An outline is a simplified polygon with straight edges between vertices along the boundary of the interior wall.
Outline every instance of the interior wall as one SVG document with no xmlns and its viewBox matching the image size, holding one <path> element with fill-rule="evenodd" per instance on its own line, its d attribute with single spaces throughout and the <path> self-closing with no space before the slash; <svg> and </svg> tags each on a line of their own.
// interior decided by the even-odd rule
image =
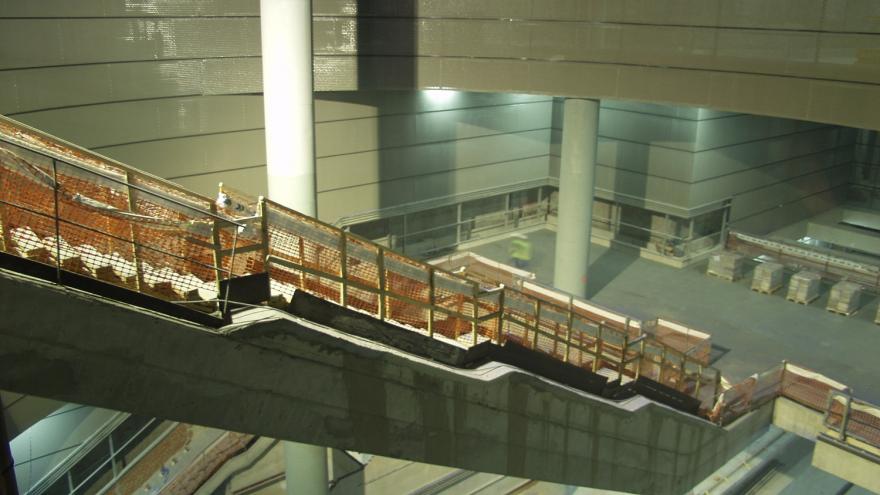
<svg viewBox="0 0 880 495">
<path fill-rule="evenodd" d="M 845 201 L 856 137 L 855 130 L 831 125 L 702 109 L 604 100 L 600 110 L 599 137 L 596 177 L 597 197 L 676 216 L 689 217 L 714 209 L 727 199 L 731 199 L 731 224 L 741 229 L 763 233 L 814 215 Z M 551 172 L 558 177 L 562 114 L 562 98 L 554 102 L 553 130 L 551 146 Z M 866 157 L 870 147 L 863 144 L 859 151 Z"/>
<path fill-rule="evenodd" d="M 317 94 L 316 110 L 318 210 L 321 218 L 330 221 L 359 212 L 392 208 L 411 203 L 448 197 L 451 204 L 456 196 L 482 191 L 488 196 L 518 184 L 546 183 L 549 176 L 549 152 L 552 98 L 541 96 L 444 92 L 400 92 L 338 92 Z"/>
<path fill-rule="evenodd" d="M 861 206 L 875 209 L 880 208 L 880 142 L 877 131 L 867 130 L 858 130 L 856 138 L 853 172 L 850 179 L 849 198 L 852 202 Z"/>
<path fill-rule="evenodd" d="M 731 114 L 715 118 L 702 120 L 699 127 L 697 147 L 694 157 L 694 172 L 690 193 L 691 208 L 696 208 L 731 197 L 730 226 L 757 233 L 766 233 L 817 214 L 844 202 L 853 159 L 855 133 L 852 129 L 800 121 L 738 114 Z"/>
</svg>

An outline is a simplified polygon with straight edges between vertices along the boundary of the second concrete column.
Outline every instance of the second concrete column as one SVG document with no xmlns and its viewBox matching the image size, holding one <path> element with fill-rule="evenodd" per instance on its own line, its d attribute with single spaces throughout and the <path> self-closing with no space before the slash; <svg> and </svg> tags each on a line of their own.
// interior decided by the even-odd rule
<svg viewBox="0 0 880 495">
<path fill-rule="evenodd" d="M 558 212 L 554 274 L 554 285 L 560 289 L 582 298 L 587 296 L 587 275 L 589 260 L 595 170 L 598 136 L 599 101 L 592 100 L 567 98 L 564 104 L 560 174 L 559 181 Z"/>
</svg>

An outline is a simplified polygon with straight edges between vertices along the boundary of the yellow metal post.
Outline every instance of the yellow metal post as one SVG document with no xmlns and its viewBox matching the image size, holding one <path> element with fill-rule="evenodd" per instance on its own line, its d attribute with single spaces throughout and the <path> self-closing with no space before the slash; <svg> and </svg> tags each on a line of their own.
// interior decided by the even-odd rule
<svg viewBox="0 0 880 495">
<path fill-rule="evenodd" d="M 434 308 L 436 299 L 435 296 L 435 272 L 433 267 L 428 269 L 428 280 L 429 290 L 428 294 L 429 300 L 427 324 L 428 337 L 433 338 L 434 334 Z"/>
<path fill-rule="evenodd" d="M 383 321 L 386 319 L 386 304 L 387 300 L 386 295 L 385 264 L 385 251 L 383 247 L 379 246 L 378 249 L 377 262 L 379 289 L 379 319 Z"/>
<path fill-rule="evenodd" d="M 536 299 L 535 312 L 535 319 L 533 331 L 534 333 L 533 339 L 531 345 L 531 349 L 537 349 L 538 333 L 540 326 L 540 320 L 541 316 L 542 302 L 540 299 Z"/>
<path fill-rule="evenodd" d="M 477 322 L 479 315 L 478 292 L 479 288 L 477 284 L 473 284 L 472 289 L 472 308 L 471 331 L 472 335 L 473 345 L 477 345 L 478 324 Z"/>
<path fill-rule="evenodd" d="M 501 345 L 502 341 L 503 323 L 505 311 L 504 312 L 505 304 L 505 291 L 506 290 L 502 289 L 499 294 L 498 314 L 497 318 L 496 333 L 496 344 Z"/>
<path fill-rule="evenodd" d="M 340 254 L 340 269 L 339 273 L 342 280 L 340 287 L 340 304 L 345 308 L 347 304 L 347 272 L 348 274 L 347 265 L 347 235 L 344 230 L 340 232 L 339 250 Z"/>
<path fill-rule="evenodd" d="M 140 249 L 137 240 L 137 231 L 132 221 L 128 221 L 132 248 L 131 252 L 136 270 L 136 277 L 135 284 L 137 292 L 142 292 L 145 284 L 144 280 L 143 269 L 140 257 Z M 131 174 L 127 171 L 125 172 L 126 194 L 128 207 L 128 211 L 132 213 L 136 213 L 136 201 L 133 194 L 133 190 L 131 186 Z"/>
</svg>

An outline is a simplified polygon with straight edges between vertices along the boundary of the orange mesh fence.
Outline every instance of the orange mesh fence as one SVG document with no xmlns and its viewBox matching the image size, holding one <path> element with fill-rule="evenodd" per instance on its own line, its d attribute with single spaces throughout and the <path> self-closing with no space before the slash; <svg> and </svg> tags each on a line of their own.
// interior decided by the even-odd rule
<svg viewBox="0 0 880 495">
<path fill-rule="evenodd" d="M 559 360 L 563 360 L 565 356 L 565 347 L 568 334 L 568 311 L 558 307 L 550 305 L 542 305 L 540 309 L 539 328 L 540 331 L 538 336 L 536 348 L 542 352 L 550 355 Z"/>
<path fill-rule="evenodd" d="M 227 223 L 212 214 L 210 201 L 154 178 L 91 157 L 78 164 L 45 156 L 4 142 L 0 148 L 0 219 L 3 229 L 3 248 L 8 252 L 58 266 L 62 269 L 142 292 L 167 300 L 185 300 L 194 301 L 215 299 L 218 273 L 214 260 L 215 252 L 233 247 L 215 243 L 212 234 L 217 224 Z M 67 153 L 79 157 L 82 153 Z"/>
<path fill-rule="evenodd" d="M 517 291 L 505 287 L 504 296 L 502 336 L 502 341 L 510 341 L 524 347 L 531 348 L 533 344 L 535 335 L 534 328 L 536 324 L 536 306 L 532 299 Z"/>
<path fill-rule="evenodd" d="M 646 332 L 650 333 L 660 342 L 702 364 L 707 365 L 711 354 L 711 338 L 708 334 L 692 329 L 673 321 L 662 319 L 657 319 L 646 324 Z"/>
<path fill-rule="evenodd" d="M 807 369 L 787 363 L 782 374 L 780 394 L 785 397 L 815 410 L 822 411 L 826 409 L 829 393 L 833 390 L 841 391 L 846 389 L 845 386 Z"/>
<path fill-rule="evenodd" d="M 434 294 L 434 306 L 438 310 L 435 314 L 434 332 L 456 340 L 462 335 L 468 335 L 472 334 L 471 318 L 475 316 L 474 311 L 477 306 L 474 295 L 477 289 L 474 283 L 446 273 L 432 269 L 425 268 L 426 283 L 428 274 L 433 274 Z"/>
<path fill-rule="evenodd" d="M 575 365 L 592 371 L 598 354 L 599 336 L 599 329 L 598 325 L 579 315 L 572 315 L 572 321 L 571 336 L 568 357 L 568 362 Z"/>
<path fill-rule="evenodd" d="M 853 398 L 850 408 L 849 417 L 847 424 L 846 434 L 863 441 L 874 447 L 880 448 L 880 408 L 874 405 Z"/>
<path fill-rule="evenodd" d="M 762 373 L 753 375 L 742 382 L 721 393 L 709 418 L 724 424 L 779 396 L 783 383 L 784 367 L 780 365 Z"/>
<path fill-rule="evenodd" d="M 851 397 L 845 393 L 834 390 L 830 392 L 831 396 L 828 402 L 825 414 L 824 424 L 836 432 L 841 441 L 850 437 L 865 443 L 875 448 L 880 448 L 880 407 Z M 845 422 L 845 432 L 840 433 Z"/>
</svg>

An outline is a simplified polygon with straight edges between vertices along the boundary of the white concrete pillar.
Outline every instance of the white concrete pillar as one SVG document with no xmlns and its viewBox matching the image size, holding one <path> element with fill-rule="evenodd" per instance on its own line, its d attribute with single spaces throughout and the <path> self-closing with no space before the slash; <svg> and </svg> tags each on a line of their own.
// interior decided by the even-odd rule
<svg viewBox="0 0 880 495">
<path fill-rule="evenodd" d="M 555 259 L 554 283 L 556 287 L 579 297 L 586 297 L 587 277 L 589 258 L 595 169 L 598 135 L 599 101 L 592 100 L 567 98 L 564 104 L 564 109 L 558 203 L 558 216 Z"/>
<path fill-rule="evenodd" d="M 327 449 L 324 447 L 285 441 L 284 446 L 285 459 L 286 493 L 290 495 L 320 495 L 329 493 L 328 483 Z"/>
<path fill-rule="evenodd" d="M 312 25 L 311 0 L 261 0 L 260 4 L 267 171 L 268 197 L 272 200 L 311 216 L 316 214 L 313 83 L 312 60 Z"/>
</svg>

